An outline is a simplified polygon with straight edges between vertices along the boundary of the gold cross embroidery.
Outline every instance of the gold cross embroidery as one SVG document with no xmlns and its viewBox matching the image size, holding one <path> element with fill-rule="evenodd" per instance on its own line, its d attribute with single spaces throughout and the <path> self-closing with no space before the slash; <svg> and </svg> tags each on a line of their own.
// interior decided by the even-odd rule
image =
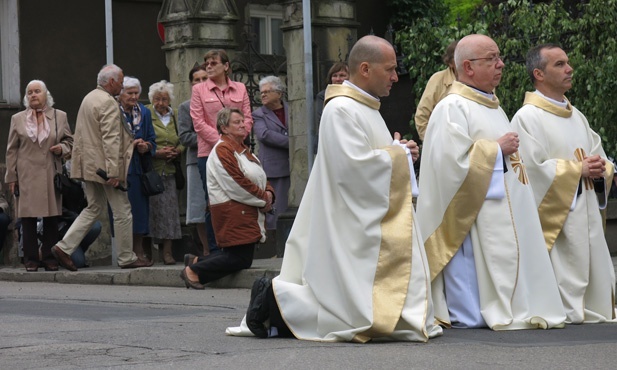
<svg viewBox="0 0 617 370">
<path fill-rule="evenodd" d="M 518 151 L 509 156 L 513 170 L 518 175 L 518 179 L 522 184 L 526 185 L 529 183 L 527 174 L 526 173 L 525 166 L 522 160 Z"/>
<path fill-rule="evenodd" d="M 585 151 L 581 148 L 577 148 L 574 152 L 574 154 L 576 158 L 579 162 L 581 162 L 585 159 L 586 155 Z M 591 178 L 588 177 L 583 179 L 583 181 L 585 185 L 585 190 L 589 190 L 594 189 L 594 187 L 593 182 Z"/>
</svg>

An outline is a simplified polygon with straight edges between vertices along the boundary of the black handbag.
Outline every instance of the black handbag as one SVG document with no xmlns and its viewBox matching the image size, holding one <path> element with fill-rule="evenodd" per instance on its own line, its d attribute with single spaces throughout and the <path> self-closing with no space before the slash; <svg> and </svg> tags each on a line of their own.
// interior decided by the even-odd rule
<svg viewBox="0 0 617 370">
<path fill-rule="evenodd" d="M 62 167 L 62 173 L 57 173 L 54 177 L 54 185 L 57 191 L 61 192 L 62 198 L 62 203 L 63 207 L 75 212 L 79 212 L 85 207 L 85 194 L 80 181 L 71 179 L 64 165 Z"/>
<path fill-rule="evenodd" d="M 58 171 L 55 159 L 54 160 L 54 167 L 56 172 L 54 176 L 54 187 L 57 192 L 61 194 L 63 207 L 75 212 L 79 212 L 83 209 L 85 202 L 85 195 L 80 181 L 71 179 L 65 166 L 64 159 L 61 159 L 62 172 L 58 172 Z M 57 121 L 56 110 L 54 110 L 54 115 L 56 138 L 58 138 Z"/>
<path fill-rule="evenodd" d="M 157 195 L 163 193 L 165 189 L 163 181 L 161 177 L 154 169 L 152 163 L 152 159 L 150 154 L 144 154 L 139 156 L 142 168 L 141 182 L 143 191 L 146 196 L 152 196 Z"/>
</svg>

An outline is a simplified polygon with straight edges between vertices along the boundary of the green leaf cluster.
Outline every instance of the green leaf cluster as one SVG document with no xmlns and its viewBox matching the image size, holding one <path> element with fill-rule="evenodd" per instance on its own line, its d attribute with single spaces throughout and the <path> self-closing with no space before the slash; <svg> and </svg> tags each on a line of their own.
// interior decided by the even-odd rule
<svg viewBox="0 0 617 370">
<path fill-rule="evenodd" d="M 386 5 L 391 14 L 390 21 L 394 28 L 398 29 L 407 25 L 411 19 L 425 18 L 430 19 L 440 19 L 447 10 L 446 6 L 443 0 L 426 1 L 424 0 L 387 0 Z"/>
<path fill-rule="evenodd" d="M 560 44 L 568 54 L 571 64 L 574 69 L 573 88 L 566 94 L 572 103 L 587 117 L 593 129 L 601 135 L 605 151 L 613 158 L 617 158 L 617 109 L 612 102 L 617 101 L 617 90 L 610 84 L 617 76 L 617 21 L 617 0 L 591 0 L 578 3 L 575 8 L 566 7 L 561 0 L 541 3 L 524 0 L 510 0 L 499 2 L 484 2 L 477 7 L 469 22 L 442 24 L 426 18 L 418 19 L 396 33 L 396 42 L 405 56 L 404 61 L 414 84 L 413 92 L 417 103 L 431 74 L 445 68 L 441 60 L 441 55 L 450 42 L 472 33 L 486 34 L 495 40 L 505 58 L 506 67 L 497 93 L 503 108 L 510 118 L 520 108 L 526 91 L 532 91 L 533 87 L 525 69 L 525 54 L 529 48 L 541 43 L 551 42 Z"/>
</svg>

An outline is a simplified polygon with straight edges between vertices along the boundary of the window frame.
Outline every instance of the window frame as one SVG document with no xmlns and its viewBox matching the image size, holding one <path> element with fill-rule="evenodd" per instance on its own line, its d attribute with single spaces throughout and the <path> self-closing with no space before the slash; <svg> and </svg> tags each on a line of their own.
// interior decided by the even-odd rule
<svg viewBox="0 0 617 370">
<path fill-rule="evenodd" d="M 276 19 L 282 22 L 283 21 L 282 6 L 275 4 L 267 6 L 262 6 L 251 4 L 248 8 L 248 19 L 252 22 L 252 18 L 258 18 L 265 19 L 265 40 L 261 39 L 260 35 L 256 35 L 259 40 L 260 44 L 266 51 L 258 50 L 260 54 L 273 55 L 273 34 L 272 19 Z M 265 48 L 261 45 L 265 43 Z M 278 32 L 282 32 L 279 28 Z M 280 48 L 284 48 L 283 44 Z"/>
<path fill-rule="evenodd" d="M 0 0 L 0 84 L 0 105 L 19 106 L 21 100 L 20 95 L 20 75 L 19 52 L 18 4 L 18 0 Z"/>
</svg>

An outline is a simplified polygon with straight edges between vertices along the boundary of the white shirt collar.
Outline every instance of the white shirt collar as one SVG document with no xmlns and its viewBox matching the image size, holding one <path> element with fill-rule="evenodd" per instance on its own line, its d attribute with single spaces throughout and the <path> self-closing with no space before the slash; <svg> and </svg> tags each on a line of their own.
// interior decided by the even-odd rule
<svg viewBox="0 0 617 370">
<path fill-rule="evenodd" d="M 373 96 L 354 84 L 349 81 L 350 80 L 345 80 L 344 82 L 343 80 L 343 85 L 353 88 L 357 90 L 367 96 L 377 101 L 381 101 L 379 99 Z"/>
<path fill-rule="evenodd" d="M 567 102 L 565 99 L 562 101 L 561 102 L 554 99 L 548 97 L 543 94 L 538 90 L 535 90 L 534 92 L 548 101 L 562 108 L 566 108 L 568 103 Z"/>
</svg>

